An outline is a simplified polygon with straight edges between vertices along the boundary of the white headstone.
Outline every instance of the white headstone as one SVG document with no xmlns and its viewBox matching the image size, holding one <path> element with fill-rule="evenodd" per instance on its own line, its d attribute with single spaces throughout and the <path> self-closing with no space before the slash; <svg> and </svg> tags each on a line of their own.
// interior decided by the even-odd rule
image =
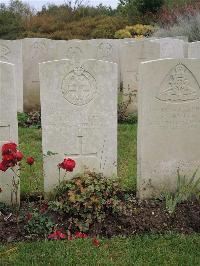
<svg viewBox="0 0 200 266">
<path fill-rule="evenodd" d="M 22 41 L 20 40 L 11 41 L 9 40 L 2 40 L 1 38 L 0 43 L 0 61 L 11 63 L 15 65 L 15 83 L 14 81 L 16 92 L 17 90 L 17 109 L 19 112 L 23 112 L 23 75 L 22 56 Z"/>
<path fill-rule="evenodd" d="M 193 42 L 188 44 L 188 58 L 195 58 L 199 59 L 200 57 L 200 41 L 196 42 Z"/>
<path fill-rule="evenodd" d="M 108 39 L 93 39 L 89 41 L 92 46 L 93 46 L 94 54 L 94 59 L 106 61 L 116 63 L 118 64 L 118 87 L 120 87 L 121 78 L 120 73 L 121 73 L 120 66 L 120 55 L 119 57 L 120 48 L 122 40 Z"/>
<path fill-rule="evenodd" d="M 40 108 L 40 93 L 39 72 L 39 63 L 44 62 L 49 60 L 49 45 L 51 41 L 51 40 L 40 38 L 27 38 L 22 40 L 23 46 L 23 64 L 24 86 L 24 107 L 25 111 L 39 110 Z"/>
<path fill-rule="evenodd" d="M 187 178 L 191 178 L 195 171 L 199 168 L 200 162 L 200 78 L 199 70 L 200 68 L 200 60 L 196 59 L 167 59 L 142 63 L 140 70 L 141 79 L 139 93 L 138 97 L 139 101 L 138 116 L 138 193 L 141 198 L 145 198 L 158 197 L 162 191 L 174 191 L 177 184 L 177 172 L 179 168 L 181 176 L 186 175 Z M 197 178 L 200 172 L 198 170 Z"/>
<path fill-rule="evenodd" d="M 6 143 L 11 141 L 17 143 L 18 141 L 18 136 L 17 113 L 17 97 L 16 92 L 14 86 L 14 65 L 4 62 L 0 62 L 0 150 L 2 145 Z M 0 171 L 0 188 L 3 190 L 0 194 L 0 202 L 5 202 L 3 203 L 11 204 L 11 196 L 13 187 L 12 184 L 13 172 L 9 169 L 5 172 Z M 19 190 L 18 192 L 18 201 L 19 199 Z M 13 200 L 15 197 L 13 194 Z M 1 152 L 0 155 L 1 158 Z"/>
<path fill-rule="evenodd" d="M 139 85 L 139 66 L 141 62 L 157 59 L 164 58 L 184 58 L 184 41 L 170 38 L 159 39 L 155 40 L 156 39 L 148 39 L 126 43 L 121 47 L 121 68 L 123 84 L 123 96 L 124 102 L 129 101 L 131 96 L 131 102 L 128 107 L 127 113 L 137 113 L 137 93 Z"/>
<path fill-rule="evenodd" d="M 95 60 L 88 60 L 84 62 L 79 66 L 72 61 L 68 60 L 59 60 L 40 64 L 41 100 L 43 139 L 43 153 L 45 154 L 49 151 L 59 154 L 50 157 L 46 157 L 44 162 L 45 180 L 45 192 L 50 192 L 58 182 L 58 174 L 57 165 L 62 161 L 64 157 L 69 157 L 73 159 L 78 163 L 74 173 L 66 175 L 69 178 L 75 174 L 83 171 L 85 166 L 93 171 L 100 172 L 109 177 L 116 173 L 117 169 L 117 64 Z"/>
<path fill-rule="evenodd" d="M 185 43 L 183 40 L 171 38 L 159 38 L 161 39 L 153 40 L 151 41 L 160 43 L 160 58 L 184 58 L 184 52 Z"/>
<path fill-rule="evenodd" d="M 135 41 L 122 44 L 120 55 L 121 55 L 121 74 L 123 82 L 123 102 L 127 102 L 131 101 L 128 106 L 127 113 L 133 113 L 137 112 L 137 95 L 139 84 L 139 64 L 144 61 L 147 61 L 160 58 L 160 43 L 152 42 L 148 40 L 143 40 L 141 41 Z"/>
<path fill-rule="evenodd" d="M 68 59 L 78 63 L 84 60 L 89 59 L 94 59 L 94 55 L 92 47 L 89 40 L 71 40 L 67 41 L 61 40 L 55 40 L 50 42 L 50 47 L 49 60 L 55 60 Z"/>
</svg>

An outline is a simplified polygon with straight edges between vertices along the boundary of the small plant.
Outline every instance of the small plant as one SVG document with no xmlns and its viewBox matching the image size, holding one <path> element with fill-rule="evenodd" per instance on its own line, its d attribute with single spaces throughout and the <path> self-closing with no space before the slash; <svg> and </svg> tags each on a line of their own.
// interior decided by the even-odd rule
<svg viewBox="0 0 200 266">
<path fill-rule="evenodd" d="M 67 181 L 62 181 L 59 186 L 55 189 L 55 201 L 50 202 L 49 207 L 52 210 L 60 213 L 61 214 L 66 214 L 73 219 L 73 224 L 78 227 L 80 231 L 88 231 L 90 226 L 95 222 L 101 222 L 105 219 L 107 214 L 111 212 L 112 213 L 118 212 L 120 205 L 122 193 L 118 180 L 110 178 L 108 179 L 101 175 L 93 172 L 86 172 L 82 175 L 79 175 L 71 180 Z"/>
<path fill-rule="evenodd" d="M 39 111 L 32 111 L 34 112 L 24 113 L 18 113 L 18 125 L 21 127 L 26 127 L 41 128 L 41 115 Z"/>
<path fill-rule="evenodd" d="M 25 231 L 29 234 L 46 235 L 50 234 L 52 231 L 52 229 L 54 226 L 55 225 L 50 218 L 46 213 L 42 213 L 37 209 L 35 209 L 31 214 L 30 212 L 26 214 L 27 223 L 24 227 Z"/>
<path fill-rule="evenodd" d="M 179 170 L 178 168 L 178 174 L 177 189 L 175 193 L 170 193 L 168 192 L 163 194 L 166 204 L 166 208 L 169 213 L 171 214 L 175 212 L 177 205 L 188 200 L 191 200 L 193 196 L 194 197 L 198 198 L 199 196 L 198 189 L 199 191 L 200 182 L 200 178 L 196 179 L 197 169 L 195 172 L 189 180 L 186 178 L 186 176 L 181 177 Z"/>
<path fill-rule="evenodd" d="M 128 114 L 128 109 L 130 104 L 132 103 L 134 97 L 135 98 L 137 94 L 137 92 L 136 91 L 132 92 L 128 92 L 126 95 L 123 91 L 124 91 L 123 87 L 121 87 L 120 90 L 118 105 L 118 122 L 121 123 L 137 123 L 137 115 L 136 113 L 130 114 Z M 126 100 L 123 99 L 125 98 Z"/>
</svg>

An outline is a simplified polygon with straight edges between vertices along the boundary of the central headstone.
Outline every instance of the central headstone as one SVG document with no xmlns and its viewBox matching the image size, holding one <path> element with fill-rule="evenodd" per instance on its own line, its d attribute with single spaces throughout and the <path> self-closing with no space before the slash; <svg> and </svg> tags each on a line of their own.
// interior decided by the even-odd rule
<svg viewBox="0 0 200 266">
<path fill-rule="evenodd" d="M 166 59 L 142 63 L 140 71 L 141 79 L 139 92 L 138 127 L 138 194 L 142 198 L 160 197 L 160 193 L 165 191 L 172 192 L 176 189 L 177 185 L 178 176 L 177 172 L 189 179 L 194 173 L 198 169 L 197 177 L 199 177 L 200 155 L 200 76 L 199 72 L 200 66 L 200 60 L 196 59 Z"/>
<path fill-rule="evenodd" d="M 6 143 L 11 141 L 17 143 L 18 141 L 18 137 L 17 114 L 17 97 L 14 85 L 14 65 L 8 63 L 0 62 L 0 150 L 2 145 Z M 13 181 L 13 172 L 9 169 L 5 172 L 0 171 L 0 188 L 3 190 L 0 194 L 0 202 L 5 202 L 3 203 L 11 204 L 11 195 L 14 201 L 15 195 L 13 195 L 13 189 L 14 189 L 12 181 Z M 18 191 L 17 199 L 19 202 L 19 195 L 20 191 Z M 1 151 L 0 156 L 1 158 Z"/>
<path fill-rule="evenodd" d="M 116 173 L 117 165 L 117 70 L 118 72 L 117 64 L 95 60 L 88 60 L 79 64 L 69 60 L 59 60 L 40 64 L 41 100 L 42 121 L 43 135 L 43 153 L 45 154 L 49 151 L 57 154 L 45 157 L 44 165 L 45 177 L 45 192 L 50 192 L 58 182 L 58 170 L 57 165 L 62 161 L 64 157 L 69 157 L 75 160 L 77 165 L 74 173 L 66 175 L 70 178 L 75 174 L 84 171 L 85 167 L 92 171 L 101 172 L 106 176 L 111 176 Z"/>
</svg>

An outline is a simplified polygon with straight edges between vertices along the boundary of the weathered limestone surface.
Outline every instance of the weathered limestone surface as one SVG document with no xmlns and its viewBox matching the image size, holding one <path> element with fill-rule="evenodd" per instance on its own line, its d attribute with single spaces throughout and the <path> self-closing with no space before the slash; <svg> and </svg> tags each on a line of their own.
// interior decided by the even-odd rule
<svg viewBox="0 0 200 266">
<path fill-rule="evenodd" d="M 43 153 L 46 154 L 50 151 L 58 154 L 46 158 L 44 162 L 45 180 L 45 192 L 50 192 L 58 182 L 58 172 L 57 165 L 62 161 L 64 157 L 69 157 L 75 160 L 77 163 L 76 169 L 72 174 L 68 173 L 66 178 L 70 178 L 75 174 L 83 171 L 85 167 L 97 172 L 101 172 L 106 176 L 111 176 L 117 173 L 117 70 L 118 72 L 117 64 L 95 60 L 88 60 L 79 64 L 69 60 L 59 60 L 40 64 L 41 100 L 42 121 L 43 135 Z"/>
<path fill-rule="evenodd" d="M 129 103 L 127 110 L 127 113 L 137 113 L 137 94 L 139 86 L 139 66 L 141 62 L 163 58 L 184 58 L 185 48 L 185 44 L 183 40 L 181 40 L 170 38 L 165 38 L 159 39 L 149 38 L 144 40 L 128 42 L 123 44 L 121 48 L 121 70 L 122 74 L 121 74 L 123 82 L 123 96 L 124 102 Z"/>
<path fill-rule="evenodd" d="M 27 38 L 22 40 L 23 48 L 23 65 L 24 87 L 24 111 L 39 110 L 40 108 L 40 92 L 39 71 L 39 63 L 44 62 L 49 60 L 49 45 L 51 42 L 51 40 L 40 38 Z"/>
<path fill-rule="evenodd" d="M 198 58 L 199 60 L 200 56 L 200 41 L 196 42 L 189 43 L 188 48 L 188 58 Z"/>
<path fill-rule="evenodd" d="M 181 175 L 190 178 L 200 165 L 200 76 L 199 72 L 200 66 L 200 60 L 196 59 L 167 59 L 141 63 L 140 74 L 141 76 L 139 94 L 138 127 L 138 195 L 142 198 L 158 197 L 162 191 L 174 191 L 177 184 L 177 171 L 179 170 Z M 199 169 L 196 177 L 199 177 Z"/>
<path fill-rule="evenodd" d="M 8 40 L 4 40 L 0 39 L 0 61 L 11 63 L 15 65 L 15 83 L 14 81 L 16 92 L 17 90 L 17 109 L 19 112 L 23 112 L 23 74 L 22 55 L 22 41 L 20 40 L 16 40 L 12 41 Z"/>
<path fill-rule="evenodd" d="M 141 41 L 136 41 L 125 43 L 121 48 L 121 74 L 123 82 L 123 102 L 128 103 L 127 113 L 137 113 L 137 95 L 139 84 L 139 66 L 141 62 L 160 58 L 160 43 L 152 42 L 148 40 L 143 40 Z"/>
</svg>

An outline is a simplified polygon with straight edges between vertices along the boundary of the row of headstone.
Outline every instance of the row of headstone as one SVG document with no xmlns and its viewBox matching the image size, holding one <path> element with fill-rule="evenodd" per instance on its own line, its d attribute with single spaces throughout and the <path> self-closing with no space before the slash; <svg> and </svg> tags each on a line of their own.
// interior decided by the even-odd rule
<svg viewBox="0 0 200 266">
<path fill-rule="evenodd" d="M 117 169 L 117 101 L 118 69 L 117 64 L 100 60 L 78 60 L 72 59 L 56 60 L 40 64 L 40 74 L 39 69 L 35 76 L 40 75 L 41 94 L 43 155 L 51 151 L 54 155 L 45 157 L 44 166 L 45 178 L 45 192 L 50 192 L 58 182 L 57 165 L 66 156 L 76 160 L 77 166 L 74 174 L 81 172 L 86 167 L 97 172 L 101 172 L 106 176 L 116 175 Z M 200 83 L 199 71 L 200 61 L 195 59 L 165 59 L 146 62 L 141 64 L 140 76 L 139 99 L 138 162 L 138 190 L 141 198 L 154 197 L 158 196 L 161 191 L 172 190 L 176 187 L 177 173 L 178 168 L 182 173 L 190 175 L 199 165 L 198 149 L 199 117 Z M 13 64 L 1 62 L 0 77 L 0 115 L 1 145 L 7 141 L 17 141 L 17 100 L 15 84 L 16 72 Z M 8 172 L 0 173 L 1 186 L 0 201 L 8 202 L 12 189 L 12 174 Z M 143 42 L 143 48 L 156 44 L 160 53 L 160 42 L 152 40 L 147 43 Z M 135 42 L 138 46 L 140 42 Z"/>
<path fill-rule="evenodd" d="M 42 107 L 42 130 L 43 154 L 48 154 L 48 150 L 52 152 L 53 156 L 45 156 L 44 163 L 44 173 L 45 193 L 51 192 L 58 183 L 58 176 L 57 165 L 66 157 L 73 158 L 77 164 L 74 174 L 84 171 L 85 167 L 92 171 L 101 172 L 108 177 L 117 174 L 117 64 L 95 60 L 88 60 L 78 66 L 74 66 L 72 60 L 58 60 L 40 64 L 41 99 Z M 175 191 L 177 182 L 177 170 L 189 179 L 200 166 L 200 149 L 199 145 L 200 121 L 200 76 L 199 72 L 200 60 L 196 59 L 162 59 L 140 63 L 139 109 L 138 136 L 138 194 L 140 198 L 158 197 L 162 191 Z M 17 142 L 17 98 L 14 93 L 14 65 L 0 62 L 0 69 L 0 116 L 0 138 L 1 144 L 11 140 Z M 0 201 L 9 202 L 12 189 L 12 171 L 0 172 L 1 188 Z M 73 177 L 70 173 L 67 178 Z"/>
<path fill-rule="evenodd" d="M 82 172 L 87 168 L 98 173 L 99 171 L 108 177 L 113 175 L 117 175 L 117 105 L 118 69 L 117 64 L 98 60 L 88 60 L 83 63 L 74 65 L 74 62 L 70 60 L 57 60 L 40 64 L 41 101 L 42 105 L 42 131 L 43 153 L 47 155 L 49 150 L 55 155 L 49 156 L 44 156 L 44 189 L 46 193 L 51 192 L 58 183 L 58 164 L 66 157 L 70 157 L 76 161 L 76 168 L 72 175 Z M 17 123 L 17 98 L 15 94 L 14 83 L 14 65 L 0 62 L 0 133 L 0 146 L 7 142 L 11 141 L 17 143 L 18 130 Z M 0 171 L 0 202 L 11 203 L 11 196 L 15 187 L 13 187 L 13 174 L 11 170 L 7 170 L 6 172 Z M 68 178 L 73 177 L 69 172 Z"/>
<path fill-rule="evenodd" d="M 189 49 L 189 56 L 193 57 L 193 48 L 193 44 L 190 44 L 188 49 L 188 42 L 183 37 L 167 38 L 159 39 L 151 38 L 143 40 L 134 40 L 130 39 L 120 40 L 108 40 L 104 39 L 92 40 L 85 40 L 59 41 L 40 38 L 28 38 L 21 40 L 14 41 L 0 40 L 0 60 L 6 62 L 15 64 L 15 86 L 17 91 L 18 103 L 18 111 L 28 111 L 40 109 L 40 94 L 39 71 L 39 63 L 53 60 L 68 59 L 72 60 L 74 64 L 82 62 L 89 59 L 94 59 L 117 63 L 118 65 L 118 87 L 121 83 L 124 89 L 123 90 L 124 101 L 131 97 L 131 102 L 127 111 L 132 112 L 137 111 L 137 94 L 139 78 L 138 71 L 140 62 L 148 60 L 163 58 L 182 58 L 186 57 Z M 195 46 L 199 46 L 198 42 Z"/>
</svg>

